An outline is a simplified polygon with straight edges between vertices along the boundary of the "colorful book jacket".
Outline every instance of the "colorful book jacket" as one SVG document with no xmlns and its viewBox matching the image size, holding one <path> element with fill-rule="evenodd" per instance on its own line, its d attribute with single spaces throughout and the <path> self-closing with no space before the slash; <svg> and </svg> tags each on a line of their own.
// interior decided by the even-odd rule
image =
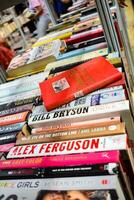
<svg viewBox="0 0 134 200">
<path fill-rule="evenodd" d="M 96 90 L 104 87 L 115 81 L 116 81 L 122 78 L 122 73 L 121 73 L 111 64 L 104 58 L 103 57 L 100 57 L 93 59 L 90 61 L 80 65 L 79 66 L 65 72 L 41 83 L 40 82 L 40 87 L 42 96 L 45 106 L 48 111 L 53 110 L 53 109 L 70 102 L 71 101 L 72 101 L 76 98 L 78 98 Z"/>
<path fill-rule="evenodd" d="M 108 151 L 106 152 L 88 153 L 77 154 L 71 155 L 51 156 L 47 157 L 31 158 L 20 159 L 6 160 L 0 161 L 0 169 L 12 169 L 25 168 L 35 168 L 54 167 L 74 166 L 87 165 L 101 164 L 110 163 L 119 163 L 120 159 L 120 152 L 118 151 Z"/>
<path fill-rule="evenodd" d="M 74 154 L 81 153 L 98 152 L 102 151 L 121 150 L 126 150 L 127 146 L 127 137 L 126 133 L 121 135 L 110 136 L 102 137 L 90 138 L 75 140 L 66 141 L 49 143 L 36 144 L 30 145 L 16 146 L 12 148 L 9 152 L 7 156 L 7 158 L 19 158 L 34 157 L 59 155 Z"/>
<path fill-rule="evenodd" d="M 20 123 L 12 124 L 4 126 L 0 126 L 0 135 L 4 134 L 5 133 L 9 133 L 14 132 L 21 131 L 25 123 L 26 122 L 22 122 Z"/>
</svg>

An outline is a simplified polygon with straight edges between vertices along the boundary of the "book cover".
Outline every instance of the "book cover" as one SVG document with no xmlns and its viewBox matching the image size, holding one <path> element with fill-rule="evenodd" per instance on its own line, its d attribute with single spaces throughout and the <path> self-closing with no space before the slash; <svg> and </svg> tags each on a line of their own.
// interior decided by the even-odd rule
<svg viewBox="0 0 134 200">
<path fill-rule="evenodd" d="M 124 134 L 126 133 L 125 128 L 125 124 L 121 123 L 119 124 L 115 124 L 107 126 L 106 125 L 102 126 L 88 127 L 85 128 L 84 126 L 80 129 L 64 131 L 62 132 L 58 132 L 52 133 L 54 132 L 44 134 L 32 135 L 31 135 L 27 137 L 22 137 L 16 141 L 17 146 L 18 145 L 27 144 L 33 144 L 44 143 L 60 141 L 65 141 L 79 139 L 83 139 L 87 138 L 98 137 L 114 135 Z"/>
<path fill-rule="evenodd" d="M 102 200 L 115 200 L 117 199 L 122 200 L 126 200 L 125 196 L 118 177 L 117 175 L 107 175 L 102 176 L 93 176 L 64 178 L 59 178 L 53 179 L 55 178 L 41 179 L 38 178 L 34 179 L 24 179 L 14 180 L 16 179 L 10 180 L 0 180 L 0 192 L 1 196 L 5 198 L 4 200 L 6 199 L 23 200 L 40 200 L 47 197 L 47 199 L 53 199 L 54 197 L 63 200 L 64 198 L 67 200 L 73 199 L 88 200 L 93 200 L 97 199 Z"/>
<path fill-rule="evenodd" d="M 48 111 L 53 110 L 53 109 L 65 104 L 68 103 L 76 98 L 78 98 L 96 90 L 104 87 L 115 81 L 116 81 L 122 78 L 122 73 L 121 73 L 111 64 L 105 59 L 103 57 L 100 57 L 93 59 L 90 61 L 80 65 L 79 66 L 65 72 L 41 83 L 40 84 L 41 93 L 45 106 Z"/>
<path fill-rule="evenodd" d="M 70 155 L 51 156 L 50 156 L 34 158 L 13 159 L 5 160 L 1 160 L 0 163 L 0 169 L 17 169 L 36 168 L 55 167 L 62 167 L 86 165 L 102 164 L 111 163 L 119 163 L 120 161 L 120 151 L 108 151 L 104 152 L 86 153 Z M 11 146 L 12 147 L 15 145 Z"/>
<path fill-rule="evenodd" d="M 66 141 L 49 143 L 36 144 L 30 145 L 16 146 L 11 149 L 10 150 L 7 156 L 7 158 L 21 158 L 34 157 L 59 155 L 74 154 L 81 153 L 98 152 L 102 151 L 121 150 L 126 150 L 127 146 L 127 135 L 125 134 L 121 134 L 123 135 L 118 135 L 102 137 L 90 138 L 75 140 Z"/>
<path fill-rule="evenodd" d="M 56 60 L 57 56 L 60 52 L 61 42 L 60 40 L 56 40 L 38 47 L 33 48 L 29 50 L 25 53 L 23 55 L 19 55 L 12 60 L 7 70 L 8 77 L 12 77 L 26 74 L 31 72 L 34 71 L 41 69 L 43 70 L 45 65 L 49 64 L 48 63 Z"/>
</svg>

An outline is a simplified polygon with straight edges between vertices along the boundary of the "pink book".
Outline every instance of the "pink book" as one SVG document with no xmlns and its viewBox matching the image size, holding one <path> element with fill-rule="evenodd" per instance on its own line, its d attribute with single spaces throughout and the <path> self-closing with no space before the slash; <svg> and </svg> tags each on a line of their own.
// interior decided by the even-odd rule
<svg viewBox="0 0 134 200">
<path fill-rule="evenodd" d="M 106 152 L 88 153 L 83 154 L 67 155 L 56 156 L 44 157 L 35 158 L 21 159 L 17 159 L 0 161 L 0 169 L 9 169 L 28 168 L 36 168 L 55 167 L 73 166 L 86 165 L 98 164 L 113 163 L 119 163 L 120 161 L 120 152 L 118 151 L 108 151 Z"/>
<path fill-rule="evenodd" d="M 12 143 L 8 144 L 0 145 L 0 153 L 3 152 L 9 152 L 10 149 L 15 146 L 15 143 Z"/>
</svg>

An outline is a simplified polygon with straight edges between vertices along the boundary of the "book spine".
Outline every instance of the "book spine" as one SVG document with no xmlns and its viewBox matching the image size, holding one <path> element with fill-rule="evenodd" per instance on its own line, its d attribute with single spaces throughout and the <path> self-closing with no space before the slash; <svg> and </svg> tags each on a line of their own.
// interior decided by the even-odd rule
<svg viewBox="0 0 134 200">
<path fill-rule="evenodd" d="M 1 153 L 5 152 L 9 152 L 9 150 L 15 146 L 15 143 L 9 143 L 11 144 L 2 145 L 4 144 L 0 145 L 0 153 L 3 152 Z"/>
<path fill-rule="evenodd" d="M 68 66 L 72 65 L 70 66 L 76 65 L 77 67 L 77 63 L 80 64 L 89 60 L 98 56 L 104 56 L 108 55 L 108 49 L 103 49 L 99 50 L 92 52 L 80 55 L 73 57 L 71 58 L 73 59 L 67 59 L 61 60 L 54 62 L 48 64 L 45 69 L 45 72 L 49 71 L 53 69 L 53 70 L 57 68 Z"/>
<path fill-rule="evenodd" d="M 0 112 L 0 117 L 1 117 L 14 114 L 27 111 L 32 111 L 33 107 L 33 102 L 32 104 L 28 104 L 21 106 L 16 107 L 1 111 Z"/>
<path fill-rule="evenodd" d="M 16 94 L 25 92 L 29 91 L 40 88 L 38 86 L 38 84 L 39 82 L 45 80 L 46 77 L 44 71 L 43 73 L 39 73 L 37 77 L 37 75 L 33 75 L 29 77 L 22 78 L 11 82 L 0 85 L 0 92 L 1 90 L 0 97 L 3 97 L 1 98 L 12 95 L 16 95 Z"/>
<path fill-rule="evenodd" d="M 19 123 L 5 126 L 1 126 L 0 129 L 0 135 L 4 134 L 5 133 L 9 133 L 14 132 L 21 131 L 25 123 L 26 122 L 21 122 L 23 123 Z"/>
<path fill-rule="evenodd" d="M 40 102 L 40 96 L 38 97 L 33 97 L 28 99 L 24 99 L 13 102 L 8 103 L 4 104 L 0 104 L 0 111 L 12 109 L 12 108 L 25 105 L 33 103 L 36 101 L 38 101 L 38 98 Z"/>
<path fill-rule="evenodd" d="M 126 101 L 116 102 L 113 103 L 96 106 L 88 107 L 80 107 L 75 109 L 71 109 L 60 111 L 52 112 L 44 114 L 34 115 L 36 116 L 31 116 L 28 121 L 28 124 L 32 127 L 36 128 L 37 127 L 41 127 L 46 125 L 48 126 L 56 124 L 56 125 L 61 124 L 79 122 L 85 120 L 90 120 L 102 118 L 107 117 L 112 117 L 117 115 L 122 112 L 125 112 L 129 110 L 129 103 L 126 99 Z"/>
<path fill-rule="evenodd" d="M 49 143 L 37 144 L 31 145 L 17 146 L 12 148 L 9 152 L 7 156 L 7 158 L 20 158 L 33 157 L 60 155 L 73 154 L 82 153 L 93 152 L 117 150 L 126 150 L 127 144 L 127 137 L 126 133 L 121 135 L 109 136 L 103 137 L 89 138 L 76 140 L 57 142 Z"/>
<path fill-rule="evenodd" d="M 100 49 L 105 48 L 107 47 L 107 43 L 105 42 L 102 43 L 90 46 L 85 48 L 80 48 L 82 49 L 75 50 L 71 52 L 65 53 L 61 55 L 58 56 L 57 59 L 60 60 L 68 58 L 75 56 L 77 56 L 81 54 L 83 54 L 89 52 L 95 51 Z"/>
<path fill-rule="evenodd" d="M 27 118 L 29 114 L 29 110 L 28 112 L 24 112 L 17 114 L 7 116 L 3 117 L 0 118 L 0 126 L 5 126 L 6 125 L 20 123 L 26 121 Z"/>
<path fill-rule="evenodd" d="M 15 143 L 16 142 L 16 138 L 17 134 L 16 132 L 14 133 L 5 134 L 2 136 L 0 136 L 0 145 L 12 143 Z"/>
<path fill-rule="evenodd" d="M 57 132 L 61 132 L 63 131 L 79 129 L 85 127 L 89 127 L 89 126 L 93 127 L 97 125 L 99 126 L 99 125 L 103 126 L 104 124 L 105 126 L 115 124 L 120 123 L 120 117 L 113 117 L 111 118 L 105 118 L 96 120 L 84 121 L 81 122 L 61 124 L 53 126 L 47 126 L 39 128 L 32 129 L 32 132 L 31 133 L 35 135 L 36 134 L 44 134 L 49 132 L 53 132 L 53 133 Z"/>
<path fill-rule="evenodd" d="M 72 130 L 65 131 L 61 132 L 52 133 L 37 135 L 32 135 L 28 137 L 23 137 L 19 139 L 16 141 L 17 145 L 28 144 L 49 143 L 47 142 L 50 142 L 63 141 L 77 139 L 81 139 L 93 137 L 97 137 L 108 136 L 112 135 L 125 134 L 125 125 L 122 123 L 119 124 L 107 126 L 98 126 L 94 127 L 86 128 L 83 127 L 82 129 Z"/>
<path fill-rule="evenodd" d="M 108 88 L 100 90 L 99 90 L 88 95 L 75 100 L 63 106 L 59 107 L 59 108 L 54 110 L 54 111 L 66 109 L 75 108 L 81 106 L 92 106 L 104 104 L 119 101 L 124 100 L 126 99 L 125 94 L 125 90 L 122 89 L 122 86 L 117 86 L 115 87 Z M 32 115 L 48 113 L 44 106 L 38 106 L 33 110 Z"/>
<path fill-rule="evenodd" d="M 20 178 L 24 177 L 26 178 L 30 177 L 47 178 L 70 177 L 75 176 L 79 177 L 84 176 L 90 176 L 105 175 L 116 174 L 118 171 L 118 165 L 115 163 L 110 163 L 108 164 L 92 165 L 79 167 L 75 166 L 76 167 L 60 168 L 54 168 L 36 169 L 20 169 L 0 170 L 0 178 L 7 178 L 5 177 L 12 178 L 10 177 L 15 178 L 15 177 Z"/>
<path fill-rule="evenodd" d="M 65 167 L 71 166 L 90 165 L 98 164 L 115 163 L 119 163 L 120 159 L 120 152 L 118 151 L 109 151 L 105 152 L 89 153 L 69 155 L 51 156 L 47 157 L 31 158 L 19 159 L 6 160 L 0 161 L 0 169 L 19 169 L 24 168 L 22 169 L 29 168 L 35 168 L 54 167 L 62 167 L 67 166 Z"/>
<path fill-rule="evenodd" d="M 24 99 L 26 100 L 27 99 L 33 98 L 41 95 L 39 89 L 34 90 L 23 93 L 19 94 L 10 96 L 3 98 L 0 99 L 0 104 L 11 103 L 12 102 L 16 102 L 21 100 Z"/>
</svg>

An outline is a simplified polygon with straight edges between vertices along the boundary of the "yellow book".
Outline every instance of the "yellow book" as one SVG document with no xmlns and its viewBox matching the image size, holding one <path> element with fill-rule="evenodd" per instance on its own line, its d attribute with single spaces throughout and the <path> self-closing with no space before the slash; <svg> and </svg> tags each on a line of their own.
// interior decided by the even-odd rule
<svg viewBox="0 0 134 200">
<path fill-rule="evenodd" d="M 43 45 L 58 39 L 63 40 L 68 38 L 72 36 L 72 32 L 68 32 L 61 35 L 58 35 L 54 37 L 50 37 L 50 39 L 48 36 L 48 40 L 46 36 L 44 39 L 43 41 L 43 39 L 36 42 L 33 46 L 33 48 L 36 47 Z"/>
<path fill-rule="evenodd" d="M 61 44 L 63 43 L 59 40 L 57 40 L 50 43 L 45 44 L 39 47 L 34 48 L 29 50 L 23 54 L 21 55 L 16 56 L 11 62 L 7 70 L 8 79 L 12 78 L 13 77 L 18 77 L 35 72 L 43 71 L 47 64 L 56 60 L 57 57 L 60 52 Z"/>
</svg>

